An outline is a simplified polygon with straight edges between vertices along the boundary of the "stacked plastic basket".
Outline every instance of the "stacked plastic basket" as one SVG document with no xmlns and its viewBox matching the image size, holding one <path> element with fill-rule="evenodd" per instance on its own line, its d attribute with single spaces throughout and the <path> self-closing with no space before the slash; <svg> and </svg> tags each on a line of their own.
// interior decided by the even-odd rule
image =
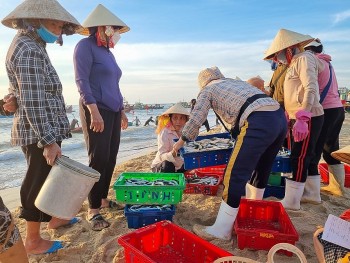
<svg viewBox="0 0 350 263">
<path fill-rule="evenodd" d="M 116 193 L 116 198 L 119 202 L 127 204 L 125 207 L 124 212 L 128 223 L 128 227 L 136 229 L 162 220 L 168 220 L 172 221 L 172 218 L 175 213 L 175 204 L 179 203 L 182 199 L 183 190 L 185 189 L 185 182 L 184 175 L 180 173 L 157 173 L 135 172 L 123 172 L 118 178 L 113 187 Z"/>
</svg>

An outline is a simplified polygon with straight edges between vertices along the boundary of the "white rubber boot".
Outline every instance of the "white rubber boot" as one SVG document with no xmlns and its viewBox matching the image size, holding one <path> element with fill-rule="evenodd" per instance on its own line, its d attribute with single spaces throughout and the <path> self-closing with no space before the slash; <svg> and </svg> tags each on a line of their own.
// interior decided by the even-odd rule
<svg viewBox="0 0 350 263">
<path fill-rule="evenodd" d="M 204 226 L 196 224 L 193 227 L 193 232 L 197 235 L 204 239 L 209 241 L 215 239 L 221 239 L 229 241 L 232 237 L 232 233 L 234 222 L 238 213 L 238 208 L 233 208 L 229 206 L 226 202 L 222 201 L 220 207 L 215 223 L 211 226 Z"/>
<path fill-rule="evenodd" d="M 257 188 L 252 185 L 248 183 L 247 183 L 245 187 L 246 195 L 246 199 L 262 200 L 264 194 L 265 188 L 261 189 Z"/>
<path fill-rule="evenodd" d="M 322 202 L 320 194 L 320 186 L 321 181 L 320 179 L 320 175 L 311 175 L 313 176 L 308 176 L 305 183 L 305 186 L 303 194 L 301 200 L 302 203 L 306 203 L 321 204 Z"/>
<path fill-rule="evenodd" d="M 305 183 L 298 182 L 287 179 L 286 178 L 285 192 L 285 196 L 283 200 L 281 200 L 281 202 L 285 209 L 296 210 L 300 210 L 300 201 L 303 194 L 304 190 Z"/>
<path fill-rule="evenodd" d="M 344 165 L 342 164 L 337 164 L 335 165 L 330 165 L 328 166 L 329 176 L 329 182 L 328 186 L 322 187 L 321 190 L 326 191 L 338 196 L 343 196 L 347 198 L 350 198 L 350 189 L 348 189 L 344 187 L 345 175 Z"/>
</svg>

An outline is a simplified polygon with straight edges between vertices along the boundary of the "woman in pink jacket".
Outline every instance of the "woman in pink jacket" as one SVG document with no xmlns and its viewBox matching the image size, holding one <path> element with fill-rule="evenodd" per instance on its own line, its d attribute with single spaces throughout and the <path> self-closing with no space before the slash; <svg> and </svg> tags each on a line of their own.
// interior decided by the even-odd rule
<svg viewBox="0 0 350 263">
<path fill-rule="evenodd" d="M 345 116 L 344 109 L 339 96 L 337 79 L 333 68 L 330 62 L 332 57 L 323 53 L 323 46 L 319 39 L 316 39 L 309 44 L 305 46 L 305 50 L 309 50 L 315 54 L 320 59 L 324 66 L 324 69 L 319 73 L 318 78 L 320 93 L 320 103 L 322 104 L 324 111 L 324 121 L 320 135 L 315 148 L 315 156 L 312 160 L 309 167 L 309 174 L 314 175 L 318 175 L 318 164 L 323 153 L 323 158 L 328 165 L 329 175 L 329 185 L 321 189 L 336 195 L 344 196 L 348 198 L 350 197 L 349 191 L 344 188 L 344 182 L 345 174 L 344 165 L 338 160 L 332 157 L 331 154 L 334 151 L 339 150 L 339 136 Z M 305 186 L 303 197 L 303 201 L 321 203 L 320 193 L 310 183 L 312 180 L 312 176 L 309 176 Z"/>
</svg>

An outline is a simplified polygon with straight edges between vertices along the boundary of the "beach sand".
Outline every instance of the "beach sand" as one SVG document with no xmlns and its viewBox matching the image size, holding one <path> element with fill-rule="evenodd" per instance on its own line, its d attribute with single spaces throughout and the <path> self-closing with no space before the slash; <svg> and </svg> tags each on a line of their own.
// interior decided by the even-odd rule
<svg viewBox="0 0 350 263">
<path fill-rule="evenodd" d="M 70 262 L 88 262 L 92 263 L 109 262 L 124 262 L 123 249 L 117 242 L 117 238 L 123 234 L 135 231 L 132 229 L 128 229 L 126 219 L 123 211 L 102 209 L 101 212 L 106 219 L 111 223 L 110 227 L 99 232 L 92 231 L 86 218 L 88 206 L 86 201 L 78 215 L 82 217 L 83 221 L 68 228 L 64 228 L 57 230 L 46 230 L 46 224 L 42 224 L 42 232 L 44 237 L 57 240 L 61 240 L 70 243 L 68 247 L 50 255 L 30 256 L 30 262 Z M 321 205 L 303 204 L 301 210 L 293 212 L 287 211 L 290 217 L 299 234 L 299 240 L 296 244 L 304 253 L 309 263 L 316 263 L 317 261 L 312 242 L 312 236 L 317 227 L 325 224 L 328 214 L 333 214 L 338 216 L 341 212 L 350 207 L 350 200 L 340 197 L 336 197 L 322 192 L 321 196 L 323 201 Z M 221 200 L 221 196 L 207 196 L 198 194 L 196 195 L 184 195 L 182 202 L 177 205 L 176 209 L 176 213 L 173 219 L 174 223 L 190 231 L 195 223 L 210 225 L 214 223 Z M 267 262 L 267 251 L 256 251 L 247 249 L 241 250 L 237 248 L 237 241 L 235 235 L 232 241 L 227 241 L 214 240 L 212 243 L 236 255 L 253 259 L 262 262 Z M 112 185 L 120 173 L 127 171 L 150 171 L 150 164 L 155 155 L 155 152 L 139 157 L 126 162 L 120 165 L 116 166 L 112 181 Z M 348 114 L 344 123 L 341 135 L 341 146 L 350 145 L 350 115 Z M 18 218 L 18 208 L 12 212 L 23 238 L 25 238 L 25 221 Z M 299 262 L 297 258 L 280 255 L 276 255 L 275 262 L 284 262 L 286 263 Z M 115 193 L 111 186 L 108 198 L 115 199 Z M 272 197 L 268 200 L 278 200 Z"/>
</svg>

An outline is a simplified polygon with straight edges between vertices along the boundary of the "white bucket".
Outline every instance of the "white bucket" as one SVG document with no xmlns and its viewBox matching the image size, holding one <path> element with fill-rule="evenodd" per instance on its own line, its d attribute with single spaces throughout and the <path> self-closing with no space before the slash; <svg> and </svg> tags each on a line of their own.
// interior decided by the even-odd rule
<svg viewBox="0 0 350 263">
<path fill-rule="evenodd" d="M 57 159 L 39 193 L 35 201 L 35 204 L 38 209 L 47 214 L 58 218 L 70 220 L 80 211 L 82 204 L 87 197 L 94 184 L 99 181 L 100 175 L 97 171 L 76 161 L 64 156 Z"/>
</svg>

